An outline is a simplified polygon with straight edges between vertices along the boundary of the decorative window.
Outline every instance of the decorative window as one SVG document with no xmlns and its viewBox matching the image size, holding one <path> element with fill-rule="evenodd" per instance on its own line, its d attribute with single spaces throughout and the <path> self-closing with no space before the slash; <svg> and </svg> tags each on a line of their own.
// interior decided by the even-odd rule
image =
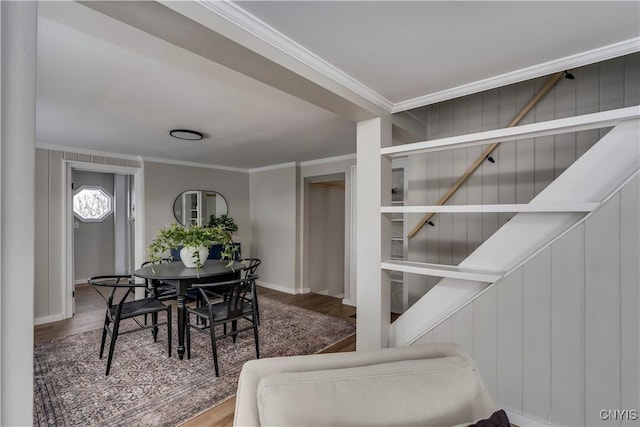
<svg viewBox="0 0 640 427">
<path fill-rule="evenodd" d="M 106 217 L 112 213 L 113 207 L 112 196 L 101 187 L 97 186 L 81 186 L 73 197 L 73 213 L 81 220 L 87 222 L 102 222 Z"/>
</svg>

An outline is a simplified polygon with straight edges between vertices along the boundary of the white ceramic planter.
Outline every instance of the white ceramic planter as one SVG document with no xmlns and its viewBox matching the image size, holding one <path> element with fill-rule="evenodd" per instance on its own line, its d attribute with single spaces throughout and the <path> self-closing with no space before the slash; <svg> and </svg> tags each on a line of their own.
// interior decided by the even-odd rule
<svg viewBox="0 0 640 427">
<path fill-rule="evenodd" d="M 183 263 L 187 268 L 196 268 L 196 262 L 199 256 L 200 265 L 204 265 L 207 259 L 209 251 L 206 247 L 193 248 L 189 247 L 183 247 L 180 251 L 180 256 Z"/>
</svg>

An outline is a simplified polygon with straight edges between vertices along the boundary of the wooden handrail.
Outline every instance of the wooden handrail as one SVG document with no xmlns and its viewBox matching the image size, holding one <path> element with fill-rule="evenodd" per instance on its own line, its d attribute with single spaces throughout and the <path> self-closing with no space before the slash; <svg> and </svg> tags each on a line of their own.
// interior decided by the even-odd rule
<svg viewBox="0 0 640 427">
<path fill-rule="evenodd" d="M 450 198 L 466 181 L 469 177 L 497 147 L 500 143 L 493 143 L 488 146 L 466 171 L 441 198 L 437 201 L 436 205 L 444 205 Z M 552 75 L 545 85 L 532 98 L 525 106 L 506 127 L 515 127 L 529 111 L 547 94 L 564 75 L 564 71 Z M 436 213 L 429 213 L 423 217 L 407 236 L 411 240 L 421 229 Z"/>
</svg>

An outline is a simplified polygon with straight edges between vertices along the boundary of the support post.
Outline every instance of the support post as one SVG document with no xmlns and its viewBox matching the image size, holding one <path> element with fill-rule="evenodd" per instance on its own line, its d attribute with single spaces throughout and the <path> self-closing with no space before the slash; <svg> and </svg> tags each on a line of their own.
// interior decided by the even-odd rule
<svg viewBox="0 0 640 427">
<path fill-rule="evenodd" d="M 0 359 L 0 426 L 33 425 L 33 322 L 34 291 L 35 175 L 35 104 L 37 1 L 24 2 L 2 1 L 0 5 L 0 91 L 1 95 L 0 142 Z"/>
<path fill-rule="evenodd" d="M 391 117 L 385 116 L 357 123 L 357 218 L 356 225 L 357 259 L 356 263 L 357 313 L 356 325 L 357 329 L 356 350 L 370 350 L 388 347 L 390 316 L 390 281 L 389 274 L 381 270 L 381 260 L 390 258 L 390 234 L 391 226 L 390 219 L 380 214 L 380 206 L 390 204 L 391 194 L 391 160 L 380 155 L 380 148 L 391 145 Z"/>
</svg>

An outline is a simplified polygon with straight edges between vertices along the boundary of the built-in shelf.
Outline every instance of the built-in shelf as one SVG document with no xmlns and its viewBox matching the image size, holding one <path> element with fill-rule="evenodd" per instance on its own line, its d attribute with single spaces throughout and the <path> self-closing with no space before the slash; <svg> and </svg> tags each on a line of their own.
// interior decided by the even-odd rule
<svg viewBox="0 0 640 427">
<path fill-rule="evenodd" d="M 419 206 L 381 206 L 381 213 L 455 213 L 494 212 L 592 212 L 600 203 L 575 203 L 541 203 L 519 204 L 494 204 L 472 205 L 441 205 Z"/>
<path fill-rule="evenodd" d="M 414 262 L 395 260 L 388 260 L 381 263 L 381 268 L 385 270 L 402 272 L 423 275 L 458 279 L 491 283 L 496 281 L 503 277 L 504 271 L 488 270 L 447 265 Z"/>
<path fill-rule="evenodd" d="M 623 108 L 548 121 L 517 126 L 506 128 L 438 139 L 407 144 L 385 147 L 381 149 L 381 154 L 390 157 L 406 156 L 410 154 L 414 154 L 481 145 L 511 141 L 526 138 L 532 138 L 601 128 L 616 125 L 622 121 L 637 118 L 640 110 L 639 105 Z"/>
</svg>

